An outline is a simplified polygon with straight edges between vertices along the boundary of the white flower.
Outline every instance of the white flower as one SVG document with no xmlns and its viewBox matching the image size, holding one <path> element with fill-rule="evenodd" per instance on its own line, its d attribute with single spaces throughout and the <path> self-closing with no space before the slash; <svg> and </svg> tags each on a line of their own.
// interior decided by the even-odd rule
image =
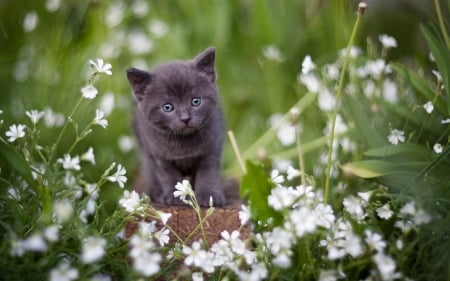
<svg viewBox="0 0 450 281">
<path fill-rule="evenodd" d="M 182 201 L 186 203 L 187 203 L 186 196 L 191 197 L 195 196 L 194 195 L 194 191 L 193 193 L 192 187 L 188 180 L 184 180 L 180 183 L 179 181 L 175 186 L 175 190 L 176 189 L 173 193 L 174 197 L 178 198 Z"/>
<path fill-rule="evenodd" d="M 428 213 L 423 210 L 418 210 L 414 217 L 414 223 L 417 225 L 426 224 L 430 222 L 431 221 L 431 217 Z"/>
<path fill-rule="evenodd" d="M 69 154 L 65 154 L 64 157 L 64 159 L 58 159 L 57 162 L 62 164 L 63 168 L 66 170 L 77 170 L 77 171 L 81 169 L 80 164 L 79 166 L 80 161 L 79 156 L 75 156 L 73 159 Z"/>
<path fill-rule="evenodd" d="M 286 177 L 289 181 L 300 176 L 301 175 L 301 171 L 296 169 L 291 166 L 290 165 L 287 169 L 286 174 L 287 172 L 287 177 Z"/>
<path fill-rule="evenodd" d="M 143 221 L 142 220 L 139 224 L 139 234 L 144 237 L 149 237 L 153 235 L 153 233 L 155 233 L 157 229 L 156 226 L 156 221 L 147 222 Z"/>
<path fill-rule="evenodd" d="M 438 83 L 441 83 L 443 81 L 442 76 L 439 71 L 435 70 L 432 70 L 432 74 L 437 78 Z"/>
<path fill-rule="evenodd" d="M 45 125 L 49 128 L 56 127 L 61 127 L 63 124 L 64 126 L 65 119 L 64 115 L 59 113 L 55 113 L 52 109 L 47 107 L 44 111 L 45 112 L 44 117 L 44 121 Z"/>
<path fill-rule="evenodd" d="M 333 210 L 330 205 L 325 205 L 321 203 L 319 204 L 318 204 L 314 210 L 317 222 L 316 222 L 318 226 L 321 226 L 330 229 L 335 220 L 335 217 L 333 213 Z"/>
<path fill-rule="evenodd" d="M 291 259 L 292 251 L 289 249 L 287 249 L 277 254 L 272 261 L 274 265 L 275 265 L 280 268 L 288 268 L 291 264 Z"/>
<path fill-rule="evenodd" d="M 388 256 L 382 253 L 377 253 L 373 258 L 376 265 L 381 276 L 382 280 L 393 280 L 397 277 L 395 273 L 396 267 L 395 260 Z"/>
<path fill-rule="evenodd" d="M 160 254 L 158 253 L 153 253 L 145 252 L 139 256 L 139 258 L 134 259 L 133 264 L 134 269 L 139 272 L 143 275 L 148 277 L 153 275 L 159 272 L 160 268 L 159 264 L 162 259 Z"/>
<path fill-rule="evenodd" d="M 52 12 L 53 12 L 59 9 L 61 5 L 61 0 L 47 0 L 45 5 L 47 10 L 47 11 Z"/>
<path fill-rule="evenodd" d="M 14 124 L 10 126 L 8 131 L 4 134 L 8 137 L 8 141 L 11 142 L 13 142 L 18 139 L 21 138 L 23 138 L 25 135 L 24 128 L 25 130 L 26 126 L 22 124 L 16 125 Z"/>
<path fill-rule="evenodd" d="M 354 58 L 360 55 L 361 53 L 361 49 L 357 47 L 352 46 L 350 50 L 349 55 L 350 58 Z M 346 55 L 347 49 L 343 49 L 339 51 L 339 55 L 340 57 L 344 57 Z"/>
<path fill-rule="evenodd" d="M 122 21 L 124 16 L 125 11 L 125 7 L 124 3 L 120 2 L 115 2 L 110 5 L 108 5 L 108 9 L 105 11 L 104 16 L 104 20 L 106 25 L 111 28 L 112 27 L 119 25 Z"/>
<path fill-rule="evenodd" d="M 30 11 L 32 12 L 28 12 L 25 17 L 23 23 L 23 27 L 25 32 L 30 32 L 34 30 L 37 26 L 39 19 L 38 15 L 36 11 Z"/>
<path fill-rule="evenodd" d="M 143 55 L 149 53 L 153 51 L 155 47 L 154 43 L 149 37 L 147 34 L 141 31 L 132 31 L 128 36 L 128 48 L 130 52 L 134 55 Z"/>
<path fill-rule="evenodd" d="M 226 230 L 225 230 L 221 232 L 221 237 L 222 237 L 224 241 L 226 241 L 229 246 L 229 247 L 234 253 L 238 255 L 242 255 L 244 254 L 246 250 L 246 246 L 244 242 L 243 241 L 239 239 L 239 232 L 235 230 L 231 234 Z"/>
<path fill-rule="evenodd" d="M 99 105 L 99 109 L 104 112 L 105 116 L 108 116 L 113 110 L 115 106 L 115 100 L 114 96 L 111 92 L 107 92 L 109 93 L 104 94 L 101 99 Z"/>
<path fill-rule="evenodd" d="M 294 228 L 296 232 L 297 237 L 301 237 L 308 233 L 311 233 L 315 231 L 317 227 L 317 223 L 316 214 L 312 211 L 306 207 L 302 207 L 294 210 L 290 213 L 289 218 L 289 222 Z"/>
<path fill-rule="evenodd" d="M 241 225 L 245 225 L 250 219 L 251 218 L 251 214 L 249 208 L 245 205 L 241 205 L 241 211 L 239 211 L 239 217 L 241 224 Z"/>
<path fill-rule="evenodd" d="M 385 34 L 380 34 L 378 38 L 379 40 L 382 44 L 385 49 L 393 48 L 397 47 L 397 42 L 395 38 L 391 36 L 389 36 Z"/>
<path fill-rule="evenodd" d="M 363 252 L 363 248 L 361 242 L 361 238 L 355 234 L 354 233 L 350 233 L 345 237 L 344 244 L 344 248 L 347 253 L 353 257 L 356 257 L 362 254 Z"/>
<path fill-rule="evenodd" d="M 280 141 L 282 145 L 287 146 L 294 144 L 296 140 L 296 126 L 289 124 L 282 124 L 278 130 L 277 135 L 278 140 Z"/>
<path fill-rule="evenodd" d="M 316 67 L 312 60 L 310 55 L 306 55 L 302 63 L 302 68 L 301 70 L 302 74 L 307 74 L 312 71 Z"/>
<path fill-rule="evenodd" d="M 112 70 L 111 72 L 112 65 L 108 63 L 106 64 L 105 65 L 103 59 L 99 59 L 101 58 L 97 59 L 95 60 L 97 61 L 90 60 L 89 62 L 94 70 L 96 72 L 100 73 L 104 73 L 108 75 L 112 75 Z"/>
<path fill-rule="evenodd" d="M 363 208 L 363 203 L 361 199 L 352 195 L 348 196 L 349 197 L 344 198 L 343 203 L 344 206 L 346 211 L 353 217 L 358 220 L 362 220 L 366 215 Z"/>
<path fill-rule="evenodd" d="M 441 124 L 450 124 L 450 118 L 443 120 L 441 120 Z"/>
<path fill-rule="evenodd" d="M 367 74 L 372 76 L 376 80 L 380 78 L 383 73 L 389 73 L 391 70 L 386 64 L 384 60 L 380 59 L 376 59 L 378 60 L 372 60 L 368 61 L 364 67 L 364 69 Z"/>
<path fill-rule="evenodd" d="M 195 281 L 201 281 L 205 280 L 203 278 L 203 273 L 201 272 L 193 272 L 191 276 L 192 280 Z"/>
<path fill-rule="evenodd" d="M 93 122 L 93 124 L 99 125 L 104 128 L 106 128 L 108 126 L 108 122 L 105 118 L 104 120 L 104 112 L 100 111 L 101 110 L 96 109 L 96 114 L 95 118 Z"/>
<path fill-rule="evenodd" d="M 155 245 L 151 240 L 143 238 L 141 235 L 134 234 L 131 238 L 129 242 L 131 247 L 129 254 L 133 259 L 137 260 L 141 257 L 147 254 L 149 250 L 154 249 Z"/>
<path fill-rule="evenodd" d="M 25 242 L 22 240 L 16 241 L 18 240 L 13 240 L 11 243 L 10 255 L 14 257 L 15 256 L 19 257 L 23 256 L 26 251 L 25 246 Z"/>
<path fill-rule="evenodd" d="M 112 182 L 117 182 L 120 187 L 123 188 L 125 183 L 127 182 L 127 177 L 125 176 L 126 172 L 126 169 L 120 164 L 119 163 L 117 169 L 116 173 L 111 176 L 107 177 L 107 181 L 108 180 Z"/>
<path fill-rule="evenodd" d="M 366 230 L 365 233 L 366 236 L 365 241 L 369 246 L 370 248 L 374 249 L 379 252 L 383 251 L 386 246 L 386 243 L 381 235 L 377 233 L 375 233 L 369 230 Z"/>
<path fill-rule="evenodd" d="M 302 74 L 298 75 L 297 80 L 307 88 L 308 92 L 313 93 L 317 93 L 323 88 L 319 79 L 314 73 L 310 73 L 306 74 L 300 73 Z"/>
<path fill-rule="evenodd" d="M 50 242 L 56 242 L 59 238 L 59 231 L 61 227 L 58 225 L 52 225 L 45 228 L 44 233 L 44 238 Z"/>
<path fill-rule="evenodd" d="M 328 78 L 334 80 L 338 80 L 340 74 L 339 67 L 335 64 L 328 64 L 326 65 L 325 66 L 325 72 Z"/>
<path fill-rule="evenodd" d="M 166 228 L 164 228 L 158 231 L 153 234 L 153 237 L 158 240 L 159 244 L 163 247 L 164 246 L 168 243 L 170 239 L 169 234 L 170 233 L 168 229 Z"/>
<path fill-rule="evenodd" d="M 319 277 L 319 281 L 337 281 L 338 279 L 337 273 L 333 270 L 321 270 Z"/>
<path fill-rule="evenodd" d="M 69 220 L 72 216 L 74 212 L 74 210 L 72 204 L 69 200 L 65 199 L 63 200 L 57 201 L 54 203 L 53 210 L 55 216 L 58 223 L 63 223 Z"/>
<path fill-rule="evenodd" d="M 430 101 L 429 101 L 423 105 L 423 107 L 428 114 L 431 114 L 433 112 L 434 108 L 434 106 L 432 102 Z"/>
<path fill-rule="evenodd" d="M 254 263 L 251 265 L 251 269 L 249 272 L 248 270 L 236 272 L 239 278 L 239 280 L 254 281 L 258 281 L 263 280 L 267 277 L 268 273 L 268 271 L 266 267 L 263 263 Z"/>
<path fill-rule="evenodd" d="M 398 89 L 397 84 L 393 81 L 389 79 L 384 79 L 383 86 L 383 95 L 386 101 L 387 101 L 394 104 L 398 102 Z"/>
<path fill-rule="evenodd" d="M 441 144 L 440 143 L 436 143 L 435 145 L 434 143 L 433 149 L 435 153 L 439 154 L 443 152 L 443 148 Z"/>
<path fill-rule="evenodd" d="M 184 261 L 184 263 L 188 266 L 195 265 L 193 266 L 201 267 L 203 263 L 207 257 L 207 252 L 201 249 L 201 245 L 199 241 L 194 241 L 196 242 L 193 242 L 191 247 L 187 245 L 184 245 L 182 251 L 183 253 L 186 257 Z"/>
<path fill-rule="evenodd" d="M 416 209 L 415 202 L 413 201 L 411 201 L 407 203 L 400 209 L 400 214 L 403 215 L 415 215 L 416 213 Z"/>
<path fill-rule="evenodd" d="M 372 191 L 369 191 L 365 192 L 358 192 L 357 194 L 364 202 L 364 204 L 368 203 L 372 194 Z"/>
<path fill-rule="evenodd" d="M 134 142 L 134 138 L 131 137 L 126 135 L 123 135 L 119 137 L 118 141 L 118 145 L 120 150 L 125 153 L 130 151 L 134 148 L 135 144 Z"/>
<path fill-rule="evenodd" d="M 140 198 L 139 194 L 135 191 L 134 190 L 131 192 L 127 190 L 125 190 L 122 196 L 123 197 L 119 199 L 119 204 L 127 211 L 131 213 L 132 212 L 136 211 L 140 204 Z"/>
<path fill-rule="evenodd" d="M 83 154 L 82 154 L 80 159 L 84 161 L 90 162 L 90 163 L 94 165 L 95 163 L 95 157 L 93 149 L 93 147 L 89 147 L 87 151 Z"/>
<path fill-rule="evenodd" d="M 288 207 L 292 206 L 296 198 L 293 196 L 293 192 L 292 188 L 288 188 L 280 186 L 277 186 L 271 190 L 271 194 L 267 198 L 269 206 L 271 206 L 273 209 L 278 211 Z"/>
<path fill-rule="evenodd" d="M 41 112 L 36 110 L 32 110 L 30 111 L 26 111 L 26 115 L 30 118 L 32 123 L 35 124 L 44 116 L 45 112 L 41 111 Z"/>
<path fill-rule="evenodd" d="M 66 262 L 62 262 L 58 267 L 51 270 L 50 275 L 50 281 L 69 281 L 73 280 L 78 279 L 79 275 L 78 270 L 75 268 L 70 267 L 70 265 Z"/>
<path fill-rule="evenodd" d="M 327 87 L 320 87 L 320 90 L 319 90 L 317 99 L 319 108 L 323 111 L 327 111 L 328 112 L 333 110 L 334 109 L 335 101 L 335 97 Z"/>
<path fill-rule="evenodd" d="M 169 29 L 167 25 L 164 21 L 156 19 L 154 19 L 150 22 L 149 27 L 149 29 L 152 34 L 157 38 L 161 38 L 162 37 L 167 33 Z"/>
<path fill-rule="evenodd" d="M 84 242 L 82 248 L 81 261 L 86 264 L 92 263 L 97 261 L 101 259 L 105 254 L 105 251 L 106 241 L 104 238 L 94 237 L 90 236 L 92 237 L 87 237 Z"/>
<path fill-rule="evenodd" d="M 396 145 L 400 142 L 404 142 L 405 140 L 404 131 L 403 131 L 396 129 L 392 129 L 389 136 L 387 138 L 390 143 Z"/>
<path fill-rule="evenodd" d="M 292 246 L 292 245 L 295 240 L 294 233 L 291 231 L 281 227 L 275 227 L 272 231 L 263 233 L 263 236 L 268 249 L 272 254 L 277 255 L 281 252 L 284 251 L 289 250 Z"/>
<path fill-rule="evenodd" d="M 81 89 L 82 95 L 84 98 L 88 99 L 92 99 L 96 97 L 98 93 L 98 91 L 94 86 L 89 84 L 90 85 L 87 85 Z"/>
<path fill-rule="evenodd" d="M 171 213 L 166 213 L 161 211 L 157 211 L 158 214 L 160 219 L 163 223 L 165 225 L 166 225 L 169 219 L 172 215 Z"/>
<path fill-rule="evenodd" d="M 131 6 L 131 11 L 132 11 L 134 15 L 141 18 L 147 15 L 149 11 L 149 4 L 144 0 L 140 0 L 136 1 L 133 1 L 133 3 Z"/>
<path fill-rule="evenodd" d="M 43 236 L 39 234 L 34 234 L 24 240 L 24 248 L 27 250 L 38 252 L 43 252 L 47 251 L 47 244 L 45 241 Z"/>
<path fill-rule="evenodd" d="M 263 55 L 268 59 L 276 61 L 281 62 L 284 60 L 284 57 L 280 50 L 275 46 L 273 45 L 269 45 L 263 48 Z"/>
<path fill-rule="evenodd" d="M 376 209 L 377 216 L 383 219 L 388 219 L 392 217 L 393 213 L 393 212 L 390 208 L 388 204 L 388 203 L 384 205 L 383 206 Z"/>
<path fill-rule="evenodd" d="M 277 169 L 273 169 L 271 172 L 270 176 L 272 181 L 276 184 L 280 184 L 284 182 L 284 176 L 280 174 L 280 173 Z"/>
</svg>

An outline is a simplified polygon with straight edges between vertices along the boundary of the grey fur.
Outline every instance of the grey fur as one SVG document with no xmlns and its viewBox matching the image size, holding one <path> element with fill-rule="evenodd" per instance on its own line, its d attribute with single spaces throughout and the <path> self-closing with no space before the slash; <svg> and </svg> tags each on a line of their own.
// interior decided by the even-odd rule
<svg viewBox="0 0 450 281">
<path fill-rule="evenodd" d="M 219 103 L 214 62 L 215 58 L 215 48 L 208 48 L 193 60 L 187 61 L 174 61 L 159 65 L 149 72 L 132 68 L 127 70 L 127 77 L 132 87 L 136 102 L 136 107 L 134 113 L 133 127 L 140 149 L 142 161 L 142 167 L 141 171 L 144 182 L 144 191 L 150 195 L 152 201 L 168 205 L 175 205 L 182 203 L 173 196 L 175 184 L 185 179 L 189 179 L 193 186 L 198 201 L 201 206 L 208 206 L 211 195 L 215 206 L 225 205 L 225 198 L 219 186 L 221 155 L 224 129 L 223 114 Z M 170 103 L 175 108 L 170 112 L 165 112 L 161 106 Z M 198 100 L 194 102 L 194 98 L 201 98 L 200 105 L 193 106 Z"/>
</svg>

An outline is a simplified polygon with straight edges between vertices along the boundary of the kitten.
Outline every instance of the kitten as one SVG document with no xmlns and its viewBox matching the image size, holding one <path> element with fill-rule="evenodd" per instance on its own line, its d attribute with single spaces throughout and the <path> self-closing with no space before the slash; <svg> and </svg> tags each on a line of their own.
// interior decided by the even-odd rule
<svg viewBox="0 0 450 281">
<path fill-rule="evenodd" d="M 144 184 L 144 191 L 149 194 L 153 202 L 169 205 L 175 205 L 182 204 L 180 200 L 173 197 L 176 183 L 186 179 L 190 180 L 199 204 L 205 207 L 209 206 L 211 196 L 215 206 L 225 205 L 225 197 L 219 186 L 220 166 L 224 126 L 223 116 L 219 101 L 216 83 L 215 60 L 215 48 L 208 48 L 191 61 L 174 61 L 159 65 L 149 72 L 133 68 L 127 69 L 127 76 L 133 90 L 136 103 L 134 114 L 133 126 L 141 152 L 142 162 L 142 173 Z"/>
</svg>

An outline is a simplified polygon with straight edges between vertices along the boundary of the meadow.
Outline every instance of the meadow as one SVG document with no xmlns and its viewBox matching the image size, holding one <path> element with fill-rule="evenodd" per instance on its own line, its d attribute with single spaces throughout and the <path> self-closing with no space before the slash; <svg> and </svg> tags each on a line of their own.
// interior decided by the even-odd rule
<svg viewBox="0 0 450 281">
<path fill-rule="evenodd" d="M 440 1 L 331 1 L 296 0 L 288 1 L 146 1 L 142 0 L 126 1 L 6 1 L 0 2 L 0 80 L 2 91 L 0 99 L 0 276 L 6 280 L 346 280 L 450 280 L 450 145 L 450 35 L 450 1 Z M 240 213 L 241 225 L 252 224 L 252 236 L 241 240 L 239 230 L 222 233 L 222 240 L 211 246 L 200 240 L 191 244 L 169 240 L 168 214 L 156 211 L 147 197 L 133 192 L 139 169 L 139 154 L 131 128 L 133 97 L 125 73 L 128 67 L 147 69 L 166 60 L 191 58 L 208 46 L 215 46 L 219 90 L 228 130 L 232 131 L 236 141 L 225 140 L 222 174 L 241 180 L 240 195 L 246 202 Z M 137 233 L 126 240 L 123 233 L 125 222 L 144 214 L 152 216 L 164 226 L 160 228 L 154 223 L 140 223 Z M 200 215 L 200 210 L 188 181 L 177 184 L 175 193 Z"/>
</svg>

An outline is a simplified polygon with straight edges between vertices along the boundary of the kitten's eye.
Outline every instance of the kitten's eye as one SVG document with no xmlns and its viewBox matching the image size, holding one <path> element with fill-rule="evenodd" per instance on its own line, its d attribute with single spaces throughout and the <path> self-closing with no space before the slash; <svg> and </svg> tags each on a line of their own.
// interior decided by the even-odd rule
<svg viewBox="0 0 450 281">
<path fill-rule="evenodd" d="M 167 104 L 162 105 L 162 110 L 165 112 L 170 112 L 174 110 L 174 106 L 170 103 L 165 103 Z"/>
<path fill-rule="evenodd" d="M 191 102 L 191 105 L 195 107 L 199 106 L 201 103 L 201 98 L 199 97 L 195 98 L 193 98 Z"/>
</svg>

